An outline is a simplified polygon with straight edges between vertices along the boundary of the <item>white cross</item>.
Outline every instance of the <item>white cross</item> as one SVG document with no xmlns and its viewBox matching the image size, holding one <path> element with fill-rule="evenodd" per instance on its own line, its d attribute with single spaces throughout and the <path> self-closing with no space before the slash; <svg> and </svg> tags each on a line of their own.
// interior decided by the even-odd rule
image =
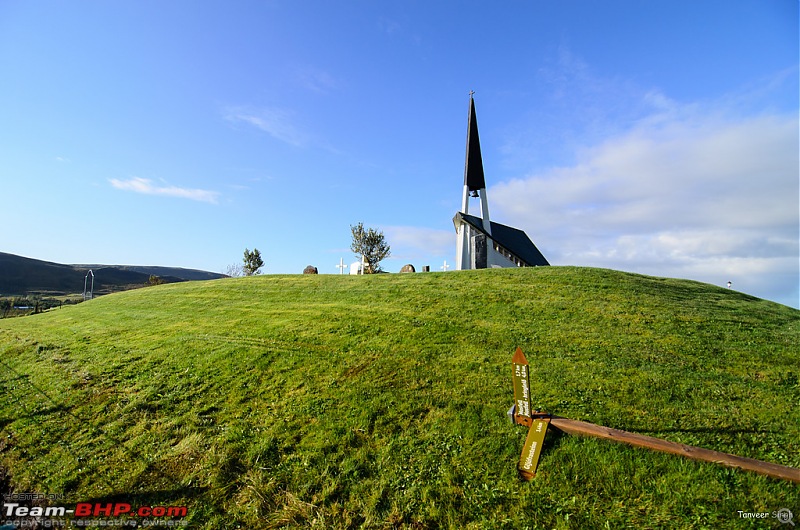
<svg viewBox="0 0 800 530">
<path fill-rule="evenodd" d="M 340 264 L 336 266 L 339 270 L 340 268 L 340 274 L 344 274 L 344 270 L 346 266 L 345 266 L 343 262 L 343 258 L 340 258 Z"/>
<path fill-rule="evenodd" d="M 448 268 L 450 268 L 445 259 L 443 266 L 439 268 L 443 269 L 446 272 Z"/>
</svg>

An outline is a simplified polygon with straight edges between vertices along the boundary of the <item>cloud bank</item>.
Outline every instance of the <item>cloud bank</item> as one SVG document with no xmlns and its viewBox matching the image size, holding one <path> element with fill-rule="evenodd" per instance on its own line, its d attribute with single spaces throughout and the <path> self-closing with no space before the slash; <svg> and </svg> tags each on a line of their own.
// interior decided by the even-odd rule
<svg viewBox="0 0 800 530">
<path fill-rule="evenodd" d="M 381 230 L 385 233 L 386 238 L 392 249 L 392 258 L 399 261 L 410 262 L 422 260 L 430 260 L 432 256 L 448 256 L 454 252 L 456 242 L 455 229 L 451 232 L 435 229 L 421 227 L 393 225 L 395 226 L 382 226 Z"/>
<path fill-rule="evenodd" d="M 156 195 L 188 199 L 196 201 L 205 202 L 216 204 L 218 197 L 218 192 L 200 189 L 181 188 L 174 186 L 160 186 L 154 185 L 152 181 L 148 179 L 136 177 L 127 180 L 109 179 L 113 187 L 117 189 L 150 195 Z"/>
<path fill-rule="evenodd" d="M 527 231 L 551 263 L 607 267 L 655 275 L 695 279 L 719 285 L 732 281 L 736 289 L 798 307 L 798 226 L 800 222 L 798 171 L 798 120 L 796 115 L 768 114 L 740 117 L 699 105 L 678 105 L 661 96 L 647 95 L 658 103 L 657 111 L 641 119 L 627 131 L 580 152 L 574 166 L 547 168 L 491 187 L 488 195 L 497 217 Z"/>
</svg>

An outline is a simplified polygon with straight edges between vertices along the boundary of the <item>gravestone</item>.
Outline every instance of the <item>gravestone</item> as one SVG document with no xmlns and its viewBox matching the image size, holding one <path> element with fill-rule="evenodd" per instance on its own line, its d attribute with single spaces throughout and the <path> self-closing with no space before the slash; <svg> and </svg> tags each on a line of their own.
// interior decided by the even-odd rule
<svg viewBox="0 0 800 530">
<path fill-rule="evenodd" d="M 311 265 L 309 265 L 304 269 L 303 274 L 318 274 L 318 268 Z"/>
<path fill-rule="evenodd" d="M 416 271 L 413 265 L 411 264 L 406 264 L 400 269 L 400 273 L 415 273 Z"/>
</svg>

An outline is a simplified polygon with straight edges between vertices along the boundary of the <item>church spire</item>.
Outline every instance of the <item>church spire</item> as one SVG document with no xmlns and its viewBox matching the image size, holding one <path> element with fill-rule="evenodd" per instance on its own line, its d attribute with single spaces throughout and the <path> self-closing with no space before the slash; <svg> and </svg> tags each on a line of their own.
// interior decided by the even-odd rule
<svg viewBox="0 0 800 530">
<path fill-rule="evenodd" d="M 490 268 L 494 265 L 492 252 L 487 252 L 487 239 L 492 239 L 492 224 L 490 220 L 484 173 L 478 133 L 478 128 L 473 95 L 475 91 L 470 91 L 470 107 L 468 121 L 467 144 L 461 214 L 469 215 L 469 207 L 470 197 L 479 198 L 481 207 L 481 224 L 483 234 L 474 233 L 467 223 L 461 223 L 457 228 L 457 253 L 456 266 L 457 270 L 473 268 Z M 476 245 L 484 250 L 477 251 L 481 256 L 476 258 L 473 249 Z"/>
<path fill-rule="evenodd" d="M 464 183 L 467 187 L 469 192 L 475 192 L 486 187 L 485 182 L 482 160 L 475 107 L 473 96 L 474 92 L 470 90 L 470 112 L 468 121 L 467 144 Z"/>
</svg>

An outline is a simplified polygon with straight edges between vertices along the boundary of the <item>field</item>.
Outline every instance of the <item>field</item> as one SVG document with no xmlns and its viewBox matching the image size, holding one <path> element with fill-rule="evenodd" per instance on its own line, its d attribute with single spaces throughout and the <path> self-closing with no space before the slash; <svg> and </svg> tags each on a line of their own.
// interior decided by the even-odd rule
<svg viewBox="0 0 800 530">
<path fill-rule="evenodd" d="M 790 509 L 800 518 L 799 486 L 752 473 L 599 440 L 549 432 L 535 480 L 522 482 L 515 469 L 527 430 L 505 418 L 512 401 L 511 356 L 519 345 L 531 364 L 533 405 L 557 415 L 800 468 L 800 311 L 706 284 L 585 268 L 545 268 L 352 277 L 331 275 L 266 276 L 171 284 L 114 294 L 33 316 L 0 321 L 0 358 L 4 371 L 0 401 L 0 461 L 14 490 L 66 495 L 66 502 L 125 502 L 134 505 L 188 506 L 189 528 L 782 528 L 776 520 L 743 519 L 739 513 Z"/>
</svg>

